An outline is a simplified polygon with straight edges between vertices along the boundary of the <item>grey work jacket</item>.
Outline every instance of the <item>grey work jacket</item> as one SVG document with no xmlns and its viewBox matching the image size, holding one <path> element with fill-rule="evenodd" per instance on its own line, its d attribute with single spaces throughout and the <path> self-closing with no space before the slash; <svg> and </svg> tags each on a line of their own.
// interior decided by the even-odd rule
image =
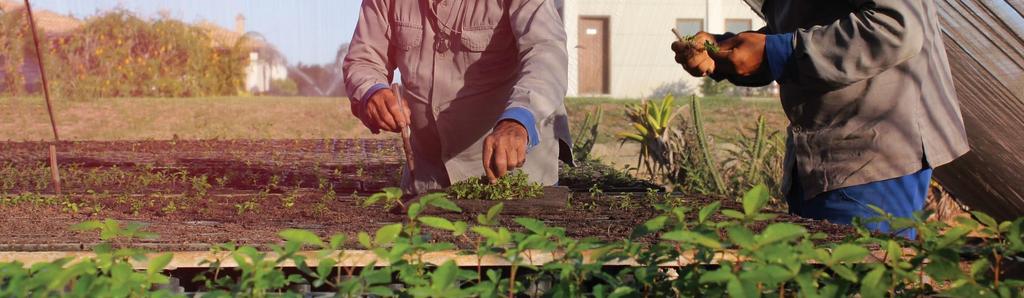
<svg viewBox="0 0 1024 298">
<path fill-rule="evenodd" d="M 532 181 L 549 185 L 557 183 L 560 154 L 566 160 L 571 160 L 567 144 L 571 144 L 567 116 L 563 102 L 566 93 L 568 60 L 564 26 L 552 0 L 363 0 L 359 21 L 343 66 L 347 91 L 351 99 L 360 100 L 374 84 L 390 82 L 395 70 L 399 69 L 405 91 L 403 95 L 412 110 L 412 135 L 415 169 L 414 178 L 406 171 L 402 187 L 407 191 L 422 192 L 441 188 L 473 176 L 484 176 L 481 145 L 505 110 L 516 107 L 526 108 L 534 115 L 541 143 L 529 151 L 523 168 Z"/>
<path fill-rule="evenodd" d="M 794 32 L 794 53 L 785 77 L 780 83 L 782 104 L 791 124 L 788 131 L 786 185 L 794 178 L 800 179 L 806 200 L 826 191 L 904 176 L 928 167 L 939 167 L 970 151 L 941 35 L 936 4 L 929 0 L 858 0 L 836 1 L 806 0 L 766 0 L 759 11 L 766 17 L 768 34 Z M 797 177 L 791 177 L 795 167 Z"/>
</svg>

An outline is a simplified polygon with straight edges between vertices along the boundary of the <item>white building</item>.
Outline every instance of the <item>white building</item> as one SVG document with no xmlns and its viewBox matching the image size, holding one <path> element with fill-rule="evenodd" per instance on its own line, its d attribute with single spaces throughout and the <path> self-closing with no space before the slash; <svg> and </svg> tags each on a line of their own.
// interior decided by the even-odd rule
<svg viewBox="0 0 1024 298">
<path fill-rule="evenodd" d="M 674 61 L 670 45 L 675 39 L 670 30 L 677 27 L 683 34 L 692 34 L 702 30 L 715 33 L 757 30 L 765 24 L 743 0 L 562 0 L 562 11 L 568 36 L 569 62 L 569 96 L 607 96 L 619 98 L 637 98 L 645 96 L 664 84 L 685 80 L 698 91 L 701 80 L 690 76 Z"/>
</svg>

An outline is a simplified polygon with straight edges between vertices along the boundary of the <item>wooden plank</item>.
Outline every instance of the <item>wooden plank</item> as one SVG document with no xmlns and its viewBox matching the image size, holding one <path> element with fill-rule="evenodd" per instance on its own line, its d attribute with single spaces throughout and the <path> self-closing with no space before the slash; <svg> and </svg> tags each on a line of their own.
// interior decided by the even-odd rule
<svg viewBox="0 0 1024 298">
<path fill-rule="evenodd" d="M 546 212 L 558 212 L 563 209 L 568 205 L 568 200 L 571 193 L 570 189 L 566 187 L 556 187 L 550 186 L 544 188 L 544 193 L 541 197 L 534 199 L 510 200 L 495 201 L 491 200 L 453 200 L 464 211 L 461 213 L 478 213 L 482 214 L 487 212 L 489 208 L 499 203 L 504 203 L 502 214 L 511 215 L 527 215 Z M 440 212 L 451 213 L 444 211 L 434 211 L 429 213 L 435 213 Z"/>
<path fill-rule="evenodd" d="M 427 253 L 422 256 L 422 262 L 439 265 L 451 260 L 461 267 L 507 267 L 513 264 L 499 255 L 490 255 L 479 258 L 475 255 L 469 255 L 462 251 L 441 251 Z M 20 262 L 25 268 L 40 263 L 52 262 L 60 259 L 69 258 L 76 262 L 97 256 L 91 252 L 73 252 L 51 251 L 49 252 L 0 252 L 0 263 Z M 209 268 L 203 261 L 221 260 L 221 268 L 238 268 L 238 263 L 226 252 L 205 252 L 185 251 L 183 252 L 173 252 L 174 257 L 165 269 L 170 270 L 185 268 Z M 341 255 L 337 262 L 339 267 L 360 268 L 373 264 L 378 267 L 389 265 L 387 261 L 376 256 L 373 252 L 364 250 L 331 251 L 331 256 Z M 534 250 L 529 250 L 520 255 L 522 265 L 541 266 L 564 257 L 564 252 L 549 252 Z M 667 268 L 684 266 L 696 263 L 695 252 L 691 251 L 685 253 L 675 261 L 666 262 L 658 265 Z M 736 251 L 730 250 L 714 255 L 712 265 L 727 260 L 735 263 L 738 259 Z M 629 267 L 642 266 L 634 258 L 603 263 L 607 267 Z M 307 258 L 307 264 L 314 267 L 319 263 L 318 258 L 320 251 L 304 251 L 297 254 Z M 869 263 L 879 262 L 885 258 L 885 251 L 874 251 L 862 262 Z M 584 263 L 593 264 L 595 256 L 595 251 L 583 251 Z M 131 261 L 134 268 L 140 270 L 147 269 L 146 262 Z M 915 254 L 911 249 L 904 249 L 902 258 L 910 258 Z M 294 262 L 289 261 L 281 263 L 278 267 L 294 267 Z M 165 253 L 149 253 L 146 258 L 150 259 Z M 277 258 L 277 253 L 267 252 L 268 259 Z"/>
</svg>

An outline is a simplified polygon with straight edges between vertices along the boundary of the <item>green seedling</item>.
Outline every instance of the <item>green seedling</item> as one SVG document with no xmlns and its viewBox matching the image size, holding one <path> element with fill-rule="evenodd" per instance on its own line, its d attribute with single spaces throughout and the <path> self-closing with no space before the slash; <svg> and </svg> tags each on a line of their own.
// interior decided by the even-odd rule
<svg viewBox="0 0 1024 298">
<path fill-rule="evenodd" d="M 683 35 L 679 33 L 677 29 L 673 28 L 672 31 L 676 37 L 678 41 L 682 42 L 687 44 L 687 46 L 693 49 L 698 50 L 696 41 L 696 36 L 688 35 Z M 721 52 L 720 48 L 717 43 L 710 41 L 706 40 L 703 45 L 703 48 L 699 50 L 703 50 L 713 54 Z"/>
<path fill-rule="evenodd" d="M 254 212 L 259 206 L 257 202 L 251 199 L 244 202 L 237 204 L 234 205 L 237 215 L 241 215 L 248 212 Z"/>
<path fill-rule="evenodd" d="M 475 199 L 496 200 L 534 199 L 543 195 L 543 186 L 538 183 L 531 183 L 527 174 L 520 170 L 516 170 L 499 179 L 496 183 L 492 184 L 487 183 L 485 177 L 474 177 L 454 184 L 448 189 L 447 193 L 455 199 L 460 200 Z"/>
<path fill-rule="evenodd" d="M 291 209 L 295 204 L 297 200 L 299 195 L 297 189 L 290 192 L 286 195 L 282 197 L 281 202 L 282 200 L 282 207 L 286 208 L 287 209 Z"/>
</svg>

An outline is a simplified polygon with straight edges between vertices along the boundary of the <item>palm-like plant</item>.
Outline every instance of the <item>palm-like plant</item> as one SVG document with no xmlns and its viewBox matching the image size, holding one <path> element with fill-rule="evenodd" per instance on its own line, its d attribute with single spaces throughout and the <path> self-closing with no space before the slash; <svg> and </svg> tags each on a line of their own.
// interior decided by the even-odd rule
<svg viewBox="0 0 1024 298">
<path fill-rule="evenodd" d="M 669 148 L 670 140 L 673 134 L 672 123 L 683 109 L 674 107 L 674 98 L 671 94 L 659 102 L 652 102 L 645 99 L 639 104 L 628 104 L 626 114 L 636 131 L 620 134 L 621 143 L 632 142 L 640 143 L 640 153 L 638 157 L 637 169 L 643 168 L 651 178 L 659 177 L 662 172 L 673 163 L 673 155 Z"/>
</svg>

